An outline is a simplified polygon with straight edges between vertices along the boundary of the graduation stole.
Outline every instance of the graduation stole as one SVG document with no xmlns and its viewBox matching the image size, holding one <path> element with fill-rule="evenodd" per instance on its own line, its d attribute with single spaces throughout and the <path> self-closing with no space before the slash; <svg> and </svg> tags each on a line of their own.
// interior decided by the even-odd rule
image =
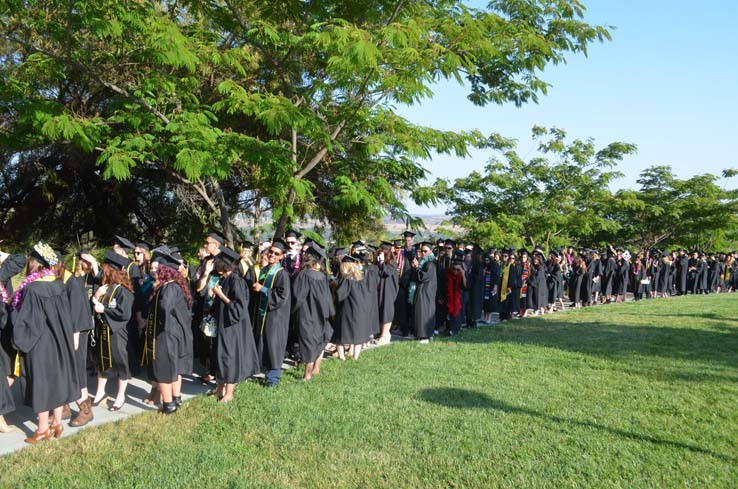
<svg viewBox="0 0 738 489">
<path fill-rule="evenodd" d="M 409 285 L 408 294 L 408 304 L 415 304 L 415 296 L 418 284 L 417 281 L 411 281 Z M 419 261 L 418 267 L 417 271 L 421 271 L 424 265 L 430 261 L 432 261 L 435 257 L 432 252 Z"/>
<path fill-rule="evenodd" d="M 104 369 L 105 361 L 106 359 L 108 362 L 109 368 L 112 368 L 112 355 L 110 343 L 110 327 L 105 317 L 104 313 L 98 313 L 103 327 L 101 328 L 99 345 L 100 347 L 100 360 Z M 116 283 L 108 297 L 107 305 L 109 308 L 116 291 L 121 285 Z M 105 354 L 104 345 L 107 345 L 107 357 Z"/>
<path fill-rule="evenodd" d="M 270 289 L 271 289 L 278 273 L 284 269 L 279 261 L 278 263 L 261 271 L 258 280 L 261 285 Z M 259 336 L 263 334 L 267 313 L 269 299 L 259 292 L 259 300 L 258 307 L 255 312 L 256 316 L 254 324 L 259 326 Z"/>
<path fill-rule="evenodd" d="M 504 265 L 502 273 L 501 292 L 501 297 L 500 301 L 503 302 L 506 300 L 508 284 L 509 273 L 511 265 L 509 262 Z"/>
<path fill-rule="evenodd" d="M 127 276 L 129 279 L 129 281 L 131 277 L 130 275 L 130 271 L 131 267 L 136 263 L 132 261 L 126 266 L 126 272 Z"/>
<path fill-rule="evenodd" d="M 488 301 L 491 295 L 492 286 L 491 281 L 491 271 L 485 267 L 484 272 L 484 299 Z"/>
<path fill-rule="evenodd" d="M 151 357 L 152 363 L 155 359 L 156 328 L 158 323 L 158 305 L 160 293 L 164 286 L 175 281 L 171 280 L 166 282 L 156 290 L 154 298 L 154 306 L 147 319 L 144 342 L 144 349 L 141 361 L 141 365 L 144 366 L 148 364 L 148 343 L 149 337 L 151 334 L 152 342 Z"/>
<path fill-rule="evenodd" d="M 461 295 L 462 277 L 463 271 L 459 274 L 453 273 L 452 268 L 448 268 L 446 272 L 447 274 L 447 302 L 448 314 L 453 317 L 456 317 L 459 313 L 461 309 Z"/>
</svg>

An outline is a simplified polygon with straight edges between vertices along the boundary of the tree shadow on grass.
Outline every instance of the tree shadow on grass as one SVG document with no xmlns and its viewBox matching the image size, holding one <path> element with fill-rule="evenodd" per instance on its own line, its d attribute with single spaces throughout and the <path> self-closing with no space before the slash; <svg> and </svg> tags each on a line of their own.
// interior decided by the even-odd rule
<svg viewBox="0 0 738 489">
<path fill-rule="evenodd" d="M 704 329 L 683 328 L 662 326 L 625 325 L 598 321 L 588 322 L 565 322 L 562 317 L 555 320 L 535 318 L 516 321 L 471 332 L 466 331 L 452 340 L 461 343 L 485 343 L 500 342 L 550 347 L 562 350 L 610 358 L 621 358 L 633 355 L 642 355 L 708 363 L 735 368 L 738 363 L 738 333 L 738 329 L 725 325 L 726 332 Z"/>
<path fill-rule="evenodd" d="M 694 445 L 677 441 L 663 439 L 649 435 L 631 432 L 586 421 L 580 421 L 550 414 L 523 407 L 515 406 L 500 400 L 491 398 L 484 393 L 456 388 L 444 387 L 442 388 L 428 388 L 419 392 L 418 397 L 423 401 L 451 408 L 462 409 L 486 409 L 499 411 L 507 413 L 525 415 L 556 423 L 595 429 L 628 439 L 652 444 L 687 450 L 696 453 L 705 454 L 727 462 L 738 462 L 736 458 Z"/>
</svg>

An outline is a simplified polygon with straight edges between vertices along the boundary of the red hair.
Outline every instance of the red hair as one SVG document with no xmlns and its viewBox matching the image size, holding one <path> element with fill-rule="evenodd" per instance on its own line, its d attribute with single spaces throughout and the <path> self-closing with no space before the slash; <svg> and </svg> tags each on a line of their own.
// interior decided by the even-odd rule
<svg viewBox="0 0 738 489">
<path fill-rule="evenodd" d="M 165 284 L 172 281 L 176 282 L 179 286 L 183 294 L 188 307 L 192 307 L 192 297 L 188 283 L 184 276 L 176 269 L 171 268 L 160 263 L 157 269 L 157 284 L 152 292 L 152 296 Z"/>
<path fill-rule="evenodd" d="M 134 292 L 133 288 L 131 284 L 126 271 L 124 270 L 116 270 L 108 264 L 103 264 L 102 266 L 103 276 L 102 285 L 118 284 L 129 290 L 132 294 Z"/>
</svg>

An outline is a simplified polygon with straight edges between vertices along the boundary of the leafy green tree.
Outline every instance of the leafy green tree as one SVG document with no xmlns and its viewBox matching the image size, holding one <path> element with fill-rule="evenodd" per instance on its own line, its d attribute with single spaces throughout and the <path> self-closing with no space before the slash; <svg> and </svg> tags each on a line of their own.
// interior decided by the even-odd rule
<svg viewBox="0 0 738 489">
<path fill-rule="evenodd" d="M 204 225 L 217 225 L 233 240 L 238 235 L 232 220 L 241 213 L 257 215 L 271 210 L 277 235 L 296 218 L 315 216 L 339 227 L 349 221 L 370 223 L 383 215 L 407 215 L 403 200 L 408 195 L 423 203 L 433 197 L 419 190 L 417 182 L 425 173 L 421 163 L 435 153 L 468 154 L 468 148 L 487 144 L 479 132 L 446 132 L 411 124 L 394 113 L 395 104 L 412 104 L 430 96 L 432 84 L 442 78 L 468 83 L 470 100 L 477 104 L 536 101 L 548 89 L 540 74 L 547 64 L 563 62 L 567 53 L 585 52 L 589 43 L 609 39 L 608 30 L 582 22 L 584 7 L 576 0 L 497 0 L 478 10 L 450 0 L 428 2 L 291 0 L 269 2 L 224 0 L 140 1 L 6 0 L 0 4 L 0 79 L 0 143 L 11 160 L 56 148 L 60 166 L 71 165 L 73 156 L 84 152 L 100 167 L 100 179 L 129 182 L 182 200 L 178 216 L 186 210 Z M 119 211 L 132 223 L 141 218 L 122 206 Z M 172 224 L 159 219 L 153 227 Z"/>
<path fill-rule="evenodd" d="M 484 245 L 541 246 L 546 249 L 573 243 L 593 244 L 592 237 L 598 233 L 611 233 L 619 230 L 619 223 L 607 218 L 607 212 L 613 200 L 608 184 L 621 175 L 615 168 L 625 155 L 635 152 L 635 145 L 615 142 L 597 151 L 593 139 L 567 142 L 564 130 L 533 127 L 533 136 L 539 143 L 539 156 L 526 161 L 515 150 L 515 141 L 496 136 L 490 139 L 490 144 L 499 154 L 490 159 L 483 173 L 477 172 L 453 182 L 437 181 L 436 188 L 443 191 L 452 222 L 466 230 L 470 239 Z"/>
</svg>

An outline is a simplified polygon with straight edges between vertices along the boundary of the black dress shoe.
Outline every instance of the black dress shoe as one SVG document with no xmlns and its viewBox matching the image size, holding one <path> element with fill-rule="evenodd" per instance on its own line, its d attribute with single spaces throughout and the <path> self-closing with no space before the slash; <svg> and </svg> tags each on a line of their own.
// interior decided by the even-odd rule
<svg viewBox="0 0 738 489">
<path fill-rule="evenodd" d="M 173 396 L 173 401 L 178 408 L 182 406 L 182 400 L 181 396 Z"/>
<path fill-rule="evenodd" d="M 162 405 L 161 412 L 164 414 L 171 414 L 177 411 L 177 406 L 175 402 L 163 402 Z"/>
</svg>

